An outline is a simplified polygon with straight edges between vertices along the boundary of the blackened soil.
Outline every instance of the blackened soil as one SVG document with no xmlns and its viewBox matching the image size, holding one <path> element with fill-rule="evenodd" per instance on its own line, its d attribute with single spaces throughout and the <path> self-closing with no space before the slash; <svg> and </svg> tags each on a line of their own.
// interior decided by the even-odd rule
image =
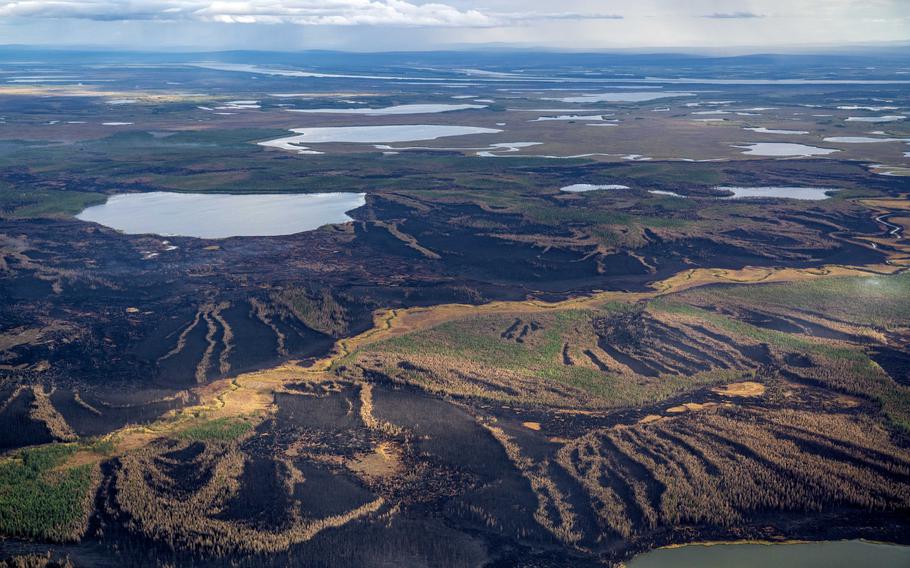
<svg viewBox="0 0 910 568">
<path fill-rule="evenodd" d="M 910 352 L 903 350 L 880 346 L 868 351 L 868 355 L 879 365 L 883 368 L 888 375 L 896 382 L 902 385 L 910 386 Z"/>
<path fill-rule="evenodd" d="M 366 205 L 351 214 L 358 220 L 350 226 L 268 238 L 235 238 L 212 241 L 178 237 L 167 239 L 179 248 L 167 251 L 161 237 L 124 235 L 92 224 L 66 219 L 0 220 L 0 233 L 20 238 L 28 263 L 9 256 L 9 269 L 0 276 L 3 327 L 53 323 L 57 331 L 32 344 L 20 345 L 2 353 L 9 369 L 41 369 L 42 378 L 78 388 L 103 385 L 124 390 L 141 390 L 154 387 L 177 390 L 196 385 L 198 365 L 209 347 L 205 320 L 185 336 L 185 346 L 169 357 L 179 337 L 204 306 L 230 305 L 221 312 L 231 334 L 218 322 L 209 364 L 201 373 L 202 380 L 270 365 L 286 358 L 306 358 L 324 355 L 339 336 L 351 335 L 370 327 L 375 308 L 420 306 L 451 302 L 478 303 L 534 297 L 552 300 L 599 290 L 639 290 L 678 271 L 699 267 L 787 266 L 806 267 L 827 263 L 863 264 L 882 261 L 883 253 L 849 242 L 851 233 L 876 234 L 880 230 L 863 209 L 846 204 L 806 204 L 769 203 L 761 209 L 731 212 L 731 220 L 666 238 L 662 229 L 646 227 L 636 250 L 601 251 L 587 235 L 600 218 L 588 215 L 664 218 L 679 213 L 607 193 L 580 201 L 533 189 L 575 180 L 586 172 L 623 175 L 623 165 L 574 165 L 570 167 L 548 166 L 520 167 L 520 174 L 532 177 L 520 197 L 530 206 L 481 206 L 469 199 L 438 199 L 431 195 L 370 192 Z M 803 160 L 786 163 L 750 162 L 724 174 L 746 182 L 807 179 L 809 174 L 840 188 L 861 173 L 855 164 L 834 162 L 823 168 Z M 275 293 L 306 289 L 318 297 L 329 294 L 344 324 L 331 328 L 321 326 L 319 306 L 300 319 L 273 303 Z M 82 433 L 105 433 L 103 422 L 61 395 L 59 400 Z M 390 222 L 440 258 L 422 254 L 375 221 Z M 458 180 L 447 175 L 425 177 L 430 189 L 458 188 Z M 644 375 L 665 372 L 655 362 L 631 361 Z M 897 182 L 864 176 L 865 187 L 886 190 Z M 540 208 L 566 215 L 566 223 L 543 223 Z M 695 185 L 686 192 L 694 198 L 715 193 L 708 187 Z M 34 174 L 7 172 L 24 184 Z M 270 308 L 265 319 L 253 307 L 255 302 Z M 123 421 L 112 414 L 105 417 L 112 429 Z M 504 169 L 491 179 L 506 180 L 512 173 Z M 13 372 L 1 371 L 0 381 Z"/>
<path fill-rule="evenodd" d="M 35 395 L 28 389 L 22 391 L 14 398 L 6 403 L 6 407 L 0 414 L 0 450 L 10 449 L 51 442 L 54 438 L 44 423 L 33 420 L 29 415 Z"/>
<path fill-rule="evenodd" d="M 176 392 L 158 389 L 137 391 L 127 400 L 101 392 L 80 391 L 71 388 L 59 387 L 50 397 L 51 401 L 56 409 L 79 436 L 98 436 L 130 424 L 142 424 L 152 422 L 169 410 L 177 408 L 185 404 L 184 399 L 172 397 Z"/>
<path fill-rule="evenodd" d="M 284 424 L 307 429 L 317 429 L 323 431 L 345 431 L 362 426 L 359 413 L 360 401 L 356 388 L 348 386 L 340 391 L 305 394 L 276 393 L 276 402 L 278 406 L 278 419 Z"/>
</svg>

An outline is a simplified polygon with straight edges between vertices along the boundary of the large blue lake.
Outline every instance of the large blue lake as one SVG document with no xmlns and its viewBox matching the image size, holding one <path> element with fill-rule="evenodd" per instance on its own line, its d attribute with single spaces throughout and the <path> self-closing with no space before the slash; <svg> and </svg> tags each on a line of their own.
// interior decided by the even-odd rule
<svg viewBox="0 0 910 568">
<path fill-rule="evenodd" d="M 185 236 L 203 238 L 224 238 L 236 236 L 272 236 L 292 234 L 315 229 L 323 225 L 346 222 L 352 220 L 346 213 L 365 204 L 365 193 L 270 194 L 190 194 L 166 192 L 151 192 L 114 195 L 103 204 L 87 208 L 76 217 L 81 220 L 98 223 L 128 234 L 156 234 L 164 236 Z"/>
</svg>

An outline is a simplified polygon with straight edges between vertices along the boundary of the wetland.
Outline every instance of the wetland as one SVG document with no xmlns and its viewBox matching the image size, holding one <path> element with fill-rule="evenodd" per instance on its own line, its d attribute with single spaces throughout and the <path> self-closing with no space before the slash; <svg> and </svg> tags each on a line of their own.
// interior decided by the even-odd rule
<svg viewBox="0 0 910 568">
<path fill-rule="evenodd" d="M 904 564 L 910 537 L 910 242 L 910 198 L 904 140 L 910 138 L 910 120 L 875 125 L 848 119 L 865 111 L 892 117 L 910 108 L 903 72 L 910 60 L 802 56 L 709 58 L 560 53 L 179 54 L 20 52 L 0 59 L 0 516 L 0 561 L 14 565 L 137 566 L 610 566 L 767 565 L 854 560 Z M 805 542 L 787 545 L 672 546 L 730 541 Z M 696 122 L 692 113 L 723 114 L 724 121 Z"/>
</svg>

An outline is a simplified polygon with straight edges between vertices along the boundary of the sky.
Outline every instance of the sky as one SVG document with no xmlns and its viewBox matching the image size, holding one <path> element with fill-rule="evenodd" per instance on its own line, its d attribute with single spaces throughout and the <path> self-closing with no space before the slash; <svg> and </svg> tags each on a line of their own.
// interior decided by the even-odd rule
<svg viewBox="0 0 910 568">
<path fill-rule="evenodd" d="M 585 50 L 619 49 L 634 50 L 653 49 L 755 51 L 784 51 L 817 46 L 841 48 L 856 44 L 910 41 L 910 0 L 558 0 L 305 0 L 0 0 L 0 44 L 61 45 L 140 49 L 236 49 L 271 50 L 331 49 L 361 51 L 450 49 L 493 46 Z"/>
</svg>

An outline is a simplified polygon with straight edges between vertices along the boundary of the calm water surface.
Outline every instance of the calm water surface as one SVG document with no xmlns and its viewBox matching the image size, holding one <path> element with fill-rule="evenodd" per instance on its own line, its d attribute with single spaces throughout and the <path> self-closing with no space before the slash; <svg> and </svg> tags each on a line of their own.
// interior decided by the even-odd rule
<svg viewBox="0 0 910 568">
<path fill-rule="evenodd" d="M 560 188 L 561 191 L 575 193 L 602 190 L 629 189 L 628 186 L 616 184 L 597 185 L 591 184 L 581 183 L 567 186 Z"/>
<path fill-rule="evenodd" d="M 375 126 L 327 127 L 298 128 L 290 130 L 297 135 L 259 142 L 259 145 L 297 152 L 303 154 L 319 154 L 323 152 L 310 150 L 306 144 L 314 144 L 335 142 L 344 143 L 365 143 L 369 144 L 407 142 L 433 140 L 444 137 L 478 134 L 490 134 L 503 132 L 499 129 L 466 126 L 444 125 L 379 125 Z"/>
<path fill-rule="evenodd" d="M 859 567 L 892 568 L 907 568 L 910 564 L 910 546 L 905 546 L 871 543 L 858 540 L 796 544 L 778 544 L 774 545 L 750 544 L 694 545 L 652 551 L 639 556 L 627 563 L 628 568 L 855 568 Z"/>
<path fill-rule="evenodd" d="M 697 93 L 685 92 L 614 92 L 591 94 L 576 96 L 545 99 L 559 101 L 569 103 L 587 103 L 610 102 L 645 102 L 664 98 L 685 97 L 695 96 Z"/>
<path fill-rule="evenodd" d="M 819 155 L 827 155 L 833 153 L 840 151 L 839 150 L 792 143 L 761 143 L 752 143 L 745 145 L 735 145 L 734 147 L 744 149 L 743 154 L 763 156 L 795 157 L 799 156 L 804 157 L 809 157 Z"/>
<path fill-rule="evenodd" d="M 111 196 L 106 203 L 85 209 L 76 217 L 80 220 L 99 223 L 128 234 L 155 234 L 167 236 L 185 236 L 203 238 L 224 238 L 236 236 L 272 236 L 292 234 L 315 229 L 324 225 L 351 221 L 345 213 L 365 204 L 365 193 L 275 194 L 241 195 L 215 194 L 187 194 L 164 192 L 151 192 Z"/>
<path fill-rule="evenodd" d="M 801 200 L 822 200 L 830 198 L 832 193 L 839 190 L 832 188 L 802 187 L 777 187 L 773 186 L 761 187 L 749 187 L 719 186 L 714 189 L 729 191 L 734 194 L 726 199 L 754 198 L 783 198 Z"/>
<path fill-rule="evenodd" d="M 308 109 L 289 109 L 289 112 L 323 114 L 354 114 L 371 116 L 421 114 L 438 113 L 454 111 L 486 108 L 486 105 L 466 104 L 405 104 L 379 108 L 330 108 Z"/>
</svg>

